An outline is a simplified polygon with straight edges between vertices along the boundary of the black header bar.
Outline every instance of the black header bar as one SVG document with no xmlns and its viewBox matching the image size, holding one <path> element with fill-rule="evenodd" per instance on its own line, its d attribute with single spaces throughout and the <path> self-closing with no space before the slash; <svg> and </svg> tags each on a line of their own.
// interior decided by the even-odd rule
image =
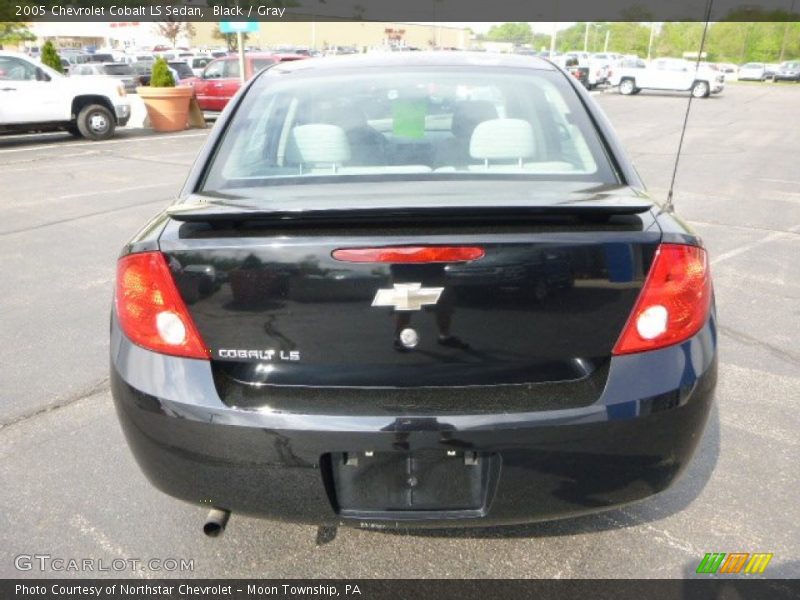
<svg viewBox="0 0 800 600">
<path fill-rule="evenodd" d="M 165 21 L 256 21 L 276 23 L 287 20 L 297 21 L 352 20 L 403 22 L 538 22 L 617 21 L 653 22 L 674 21 L 703 21 L 707 10 L 707 0 L 280 0 L 0 0 L 0 21 L 112 22 Z M 800 0 L 711 0 L 711 21 L 800 21 Z"/>
</svg>

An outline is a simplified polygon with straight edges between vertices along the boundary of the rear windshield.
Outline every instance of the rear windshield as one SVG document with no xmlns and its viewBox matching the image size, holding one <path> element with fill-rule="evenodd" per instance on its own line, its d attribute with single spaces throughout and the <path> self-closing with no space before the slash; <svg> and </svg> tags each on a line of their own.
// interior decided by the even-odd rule
<svg viewBox="0 0 800 600">
<path fill-rule="evenodd" d="M 131 66 L 127 64 L 116 64 L 112 65 L 103 65 L 103 72 L 108 75 L 129 75 L 133 74 L 133 70 Z"/>
<path fill-rule="evenodd" d="M 233 188 L 248 188 L 248 194 L 262 186 L 330 181 L 400 179 L 404 180 L 447 179 L 486 177 L 571 180 L 617 183 L 594 127 L 578 97 L 560 72 L 471 68 L 426 68 L 402 70 L 395 67 L 388 72 L 372 68 L 333 74 L 264 74 L 244 97 L 208 169 L 203 186 L 204 192 L 219 192 Z"/>
</svg>

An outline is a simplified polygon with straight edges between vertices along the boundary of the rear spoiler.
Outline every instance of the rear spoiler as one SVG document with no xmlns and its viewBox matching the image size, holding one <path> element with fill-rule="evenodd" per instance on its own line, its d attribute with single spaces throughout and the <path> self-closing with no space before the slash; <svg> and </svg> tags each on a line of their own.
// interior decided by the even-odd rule
<svg viewBox="0 0 800 600">
<path fill-rule="evenodd" d="M 233 203 L 176 204 L 167 209 L 167 214 L 173 219 L 180 222 L 215 223 L 248 222 L 254 221 L 287 224 L 292 223 L 316 224 L 343 222 L 351 223 L 388 222 L 475 221 L 479 222 L 523 220 L 527 219 L 542 220 L 570 218 L 604 220 L 617 215 L 632 215 L 646 212 L 654 206 L 648 199 L 626 197 L 618 198 L 609 198 L 541 205 L 454 205 L 387 207 L 312 208 L 300 210 L 286 210 L 249 206 Z"/>
</svg>

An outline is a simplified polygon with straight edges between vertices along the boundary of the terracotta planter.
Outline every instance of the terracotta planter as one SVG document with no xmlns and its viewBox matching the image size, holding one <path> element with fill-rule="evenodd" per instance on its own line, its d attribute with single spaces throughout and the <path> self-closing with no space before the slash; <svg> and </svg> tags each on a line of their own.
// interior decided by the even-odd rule
<svg viewBox="0 0 800 600">
<path fill-rule="evenodd" d="M 137 93 L 142 99 L 145 105 L 152 128 L 157 131 L 164 132 L 173 132 L 187 129 L 189 106 L 193 91 L 192 86 L 160 87 L 146 87 L 137 87 Z"/>
</svg>

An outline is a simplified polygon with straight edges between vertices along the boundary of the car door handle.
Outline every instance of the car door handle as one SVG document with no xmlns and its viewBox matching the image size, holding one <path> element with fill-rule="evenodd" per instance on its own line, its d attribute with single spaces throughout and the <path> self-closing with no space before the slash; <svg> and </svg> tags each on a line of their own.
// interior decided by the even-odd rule
<svg viewBox="0 0 800 600">
<path fill-rule="evenodd" d="M 0 91 L 16 91 L 16 88 L 7 87 L 5 88 L 0 88 Z"/>
<path fill-rule="evenodd" d="M 223 86 L 223 84 L 221 83 L 215 83 L 213 86 L 213 87 L 218 88 L 222 88 Z"/>
</svg>

